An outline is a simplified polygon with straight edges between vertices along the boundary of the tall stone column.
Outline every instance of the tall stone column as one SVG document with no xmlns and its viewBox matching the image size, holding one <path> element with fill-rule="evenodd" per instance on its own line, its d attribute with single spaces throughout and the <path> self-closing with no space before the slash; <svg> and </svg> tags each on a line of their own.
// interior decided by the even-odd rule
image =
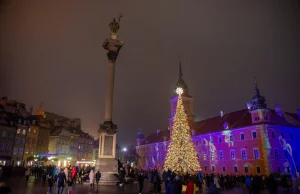
<svg viewBox="0 0 300 194">
<path fill-rule="evenodd" d="M 118 39 L 118 32 L 120 20 L 122 16 L 120 14 L 118 21 L 114 18 L 109 26 L 111 31 L 110 36 L 106 38 L 103 44 L 103 48 L 107 51 L 108 63 L 107 77 L 106 84 L 105 106 L 104 123 L 100 124 L 99 133 L 99 157 L 96 162 L 96 170 L 100 169 L 102 176 L 99 184 L 103 184 L 107 185 L 111 184 L 115 185 L 118 180 L 115 175 L 118 173 L 118 163 L 116 159 L 116 139 L 117 125 L 114 124 L 112 119 L 113 107 L 114 82 L 115 72 L 115 64 L 120 50 L 124 44 L 124 42 Z"/>
</svg>

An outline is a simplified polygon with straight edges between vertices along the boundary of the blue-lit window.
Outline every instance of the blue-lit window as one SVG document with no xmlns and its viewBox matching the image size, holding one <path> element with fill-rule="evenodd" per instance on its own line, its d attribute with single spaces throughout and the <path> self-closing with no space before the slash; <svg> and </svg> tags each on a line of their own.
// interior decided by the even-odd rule
<svg viewBox="0 0 300 194">
<path fill-rule="evenodd" d="M 223 160 L 224 159 L 223 152 L 224 151 L 219 151 L 219 160 Z"/>
<path fill-rule="evenodd" d="M 234 160 L 235 158 L 235 152 L 236 151 L 232 150 L 230 152 L 231 159 Z"/>
<path fill-rule="evenodd" d="M 237 173 L 237 166 L 234 166 L 234 172 Z"/>
<path fill-rule="evenodd" d="M 255 159 L 259 159 L 260 158 L 259 151 L 258 149 L 254 149 L 254 157 Z"/>
<path fill-rule="evenodd" d="M 222 171 L 225 172 L 226 170 L 226 168 L 223 164 L 222 169 Z"/>
<path fill-rule="evenodd" d="M 233 135 L 230 135 L 230 140 L 232 143 L 233 139 Z"/>
<path fill-rule="evenodd" d="M 284 138 L 284 134 L 285 133 L 281 132 L 281 137 Z"/>
<path fill-rule="evenodd" d="M 278 155 L 278 150 L 276 149 L 274 149 L 274 155 L 276 160 L 278 160 L 279 156 Z"/>
<path fill-rule="evenodd" d="M 207 166 L 204 166 L 204 170 L 207 171 Z"/>
<path fill-rule="evenodd" d="M 281 171 L 280 167 L 277 167 L 277 172 L 280 173 Z"/>
<path fill-rule="evenodd" d="M 293 139 L 293 135 L 291 133 L 290 135 L 290 139 L 292 140 Z"/>
<path fill-rule="evenodd" d="M 243 140 L 244 140 L 244 134 L 242 132 L 240 135 L 240 139 Z"/>
<path fill-rule="evenodd" d="M 212 166 L 212 172 L 216 171 L 215 170 L 215 166 L 213 164 Z"/>
<path fill-rule="evenodd" d="M 218 142 L 221 143 L 222 141 L 222 137 L 220 135 L 218 138 Z"/>
<path fill-rule="evenodd" d="M 247 173 L 248 173 L 248 166 L 244 166 L 244 172 Z"/>
<path fill-rule="evenodd" d="M 275 133 L 276 132 L 272 131 L 272 138 L 275 138 Z"/>
<path fill-rule="evenodd" d="M 247 154 L 245 149 L 242 149 L 241 151 L 242 159 L 245 160 L 247 159 Z"/>
<path fill-rule="evenodd" d="M 257 137 L 256 131 L 253 131 L 252 134 L 252 138 L 254 139 L 258 138 Z"/>
</svg>

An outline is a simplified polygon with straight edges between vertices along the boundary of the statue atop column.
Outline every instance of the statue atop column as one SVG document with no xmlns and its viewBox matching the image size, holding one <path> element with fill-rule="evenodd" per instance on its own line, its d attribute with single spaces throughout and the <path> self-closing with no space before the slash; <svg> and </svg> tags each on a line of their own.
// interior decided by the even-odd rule
<svg viewBox="0 0 300 194">
<path fill-rule="evenodd" d="M 111 21 L 109 25 L 111 33 L 115 33 L 115 35 L 118 31 L 120 27 L 120 23 L 121 19 L 123 16 L 122 14 L 118 14 L 120 15 L 118 17 L 116 21 L 116 18 L 113 18 L 113 19 L 112 23 Z"/>
</svg>

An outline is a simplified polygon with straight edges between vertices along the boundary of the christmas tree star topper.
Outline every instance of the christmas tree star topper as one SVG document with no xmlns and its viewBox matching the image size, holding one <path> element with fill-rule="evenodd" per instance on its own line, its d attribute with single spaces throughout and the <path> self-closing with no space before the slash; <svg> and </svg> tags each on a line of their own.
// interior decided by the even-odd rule
<svg viewBox="0 0 300 194">
<path fill-rule="evenodd" d="M 176 89 L 176 93 L 179 95 L 182 95 L 183 93 L 183 89 L 179 87 Z"/>
</svg>

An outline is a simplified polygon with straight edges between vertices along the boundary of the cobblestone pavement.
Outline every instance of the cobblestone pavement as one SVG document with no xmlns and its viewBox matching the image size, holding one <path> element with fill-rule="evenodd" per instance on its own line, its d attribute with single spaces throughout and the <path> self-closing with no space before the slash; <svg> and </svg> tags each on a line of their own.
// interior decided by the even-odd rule
<svg viewBox="0 0 300 194">
<path fill-rule="evenodd" d="M 96 189 L 92 190 L 88 184 L 81 184 L 83 185 L 75 184 L 72 188 L 70 194 L 138 194 L 138 183 L 129 184 L 122 187 L 116 186 L 118 185 L 112 186 L 100 186 L 97 191 Z M 47 194 L 47 184 L 42 185 L 39 179 L 36 180 L 32 177 L 31 177 L 27 186 L 25 186 L 25 178 L 16 177 L 11 179 L 8 183 L 12 190 L 12 194 Z M 248 194 L 247 190 L 243 188 L 236 188 L 226 191 L 221 191 L 220 194 Z M 148 194 L 152 193 L 150 189 L 149 183 L 145 180 L 144 194 Z M 56 194 L 56 190 L 55 184 L 53 188 L 52 194 Z M 277 194 L 285 193 L 280 188 Z M 267 194 L 269 193 L 265 190 L 260 193 L 263 194 Z M 67 191 L 65 187 L 63 194 L 67 194 Z M 204 191 L 205 192 L 197 192 L 200 193 L 208 193 Z M 163 188 L 163 191 L 160 193 L 165 193 Z"/>
</svg>

